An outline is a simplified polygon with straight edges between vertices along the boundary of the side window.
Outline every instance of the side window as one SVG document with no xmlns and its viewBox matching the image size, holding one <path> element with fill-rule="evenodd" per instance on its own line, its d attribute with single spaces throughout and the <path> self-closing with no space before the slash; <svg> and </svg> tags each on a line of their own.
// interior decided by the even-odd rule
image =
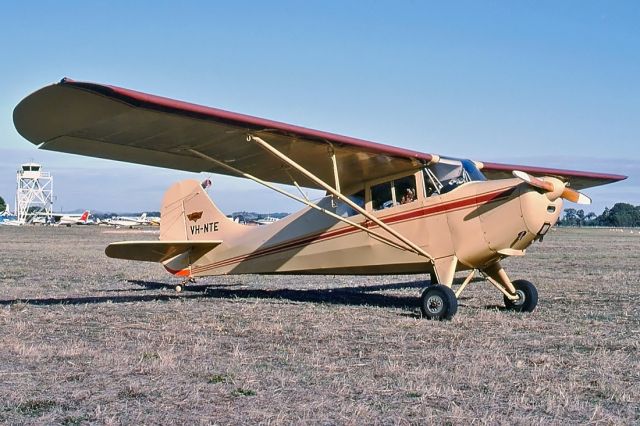
<svg viewBox="0 0 640 426">
<path fill-rule="evenodd" d="M 416 182 L 415 175 L 410 175 L 403 178 L 394 180 L 394 185 L 396 202 L 400 204 L 406 204 L 417 200 L 416 187 Z"/>
<path fill-rule="evenodd" d="M 393 206 L 394 204 L 392 192 L 392 185 L 393 181 L 377 184 L 371 187 L 371 194 L 372 204 L 373 210 L 381 210 Z"/>
<path fill-rule="evenodd" d="M 336 214 L 343 217 L 347 217 L 352 216 L 358 214 L 358 212 L 344 202 L 338 199 L 336 206 Z M 347 197 L 357 205 L 363 208 L 365 204 L 364 193 L 364 189 L 352 195 L 350 195 Z"/>
</svg>

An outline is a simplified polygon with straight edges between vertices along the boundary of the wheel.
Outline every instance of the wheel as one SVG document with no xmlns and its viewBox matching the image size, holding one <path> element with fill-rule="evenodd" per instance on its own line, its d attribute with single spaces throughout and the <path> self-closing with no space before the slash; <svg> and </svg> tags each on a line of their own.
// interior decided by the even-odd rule
<svg viewBox="0 0 640 426">
<path fill-rule="evenodd" d="M 516 293 L 519 297 L 519 299 L 514 301 L 509 299 L 505 296 L 504 298 L 505 308 L 519 312 L 531 312 L 536 308 L 538 300 L 538 293 L 536 287 L 531 282 L 524 280 L 517 280 L 512 283 L 516 289 Z"/>
<path fill-rule="evenodd" d="M 182 285 L 176 285 L 175 287 L 175 291 L 179 293 L 180 292 L 182 291 Z"/>
<path fill-rule="evenodd" d="M 451 319 L 457 313 L 458 303 L 455 294 L 450 288 L 443 285 L 436 284 L 428 287 L 423 293 L 420 300 L 420 306 L 423 316 L 428 319 L 445 320 Z"/>
</svg>

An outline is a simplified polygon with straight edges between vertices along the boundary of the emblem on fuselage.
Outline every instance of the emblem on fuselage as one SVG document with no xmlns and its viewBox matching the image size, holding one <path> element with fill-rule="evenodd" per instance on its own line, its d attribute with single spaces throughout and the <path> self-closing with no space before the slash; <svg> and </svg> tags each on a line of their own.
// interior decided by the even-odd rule
<svg viewBox="0 0 640 426">
<path fill-rule="evenodd" d="M 203 211 L 198 211 L 200 212 L 193 212 L 187 215 L 188 220 L 191 221 L 195 222 L 201 218 L 203 214 Z"/>
</svg>

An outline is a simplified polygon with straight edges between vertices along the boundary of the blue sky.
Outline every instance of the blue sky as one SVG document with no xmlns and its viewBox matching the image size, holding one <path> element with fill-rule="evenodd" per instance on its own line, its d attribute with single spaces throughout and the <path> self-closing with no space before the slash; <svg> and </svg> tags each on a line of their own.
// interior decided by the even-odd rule
<svg viewBox="0 0 640 426">
<path fill-rule="evenodd" d="M 0 195 L 13 205 L 15 171 L 21 162 L 37 160 L 54 175 L 56 210 L 92 209 L 106 211 L 158 210 L 163 190 L 175 181 L 191 174 L 36 150 L 18 135 L 12 124 L 12 109 L 26 95 L 65 76 L 78 80 L 94 81 L 427 152 L 483 160 L 628 174 L 628 181 L 587 191 L 594 199 L 594 212 L 618 201 L 640 204 L 640 28 L 640 1 L 610 1 L 516 2 L 478 1 L 426 2 L 411 1 L 171 2 L 85 2 L 45 1 L 5 3 L 0 20 L 0 50 L 2 54 L 0 88 Z M 214 176 L 213 198 L 223 210 L 294 211 L 297 205 L 252 183 L 238 179 Z"/>
</svg>

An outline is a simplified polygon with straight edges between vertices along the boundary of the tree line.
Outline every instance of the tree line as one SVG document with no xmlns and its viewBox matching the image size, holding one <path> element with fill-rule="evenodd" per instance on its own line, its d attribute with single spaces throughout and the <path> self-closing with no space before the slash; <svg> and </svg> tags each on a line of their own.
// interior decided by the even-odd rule
<svg viewBox="0 0 640 426">
<path fill-rule="evenodd" d="M 607 207 L 601 215 L 597 215 L 592 212 L 587 213 L 582 209 L 568 208 L 564 210 L 564 215 L 558 222 L 558 226 L 597 226 L 620 227 L 640 227 L 640 206 L 636 206 L 626 203 L 617 203 L 611 208 Z"/>
</svg>

